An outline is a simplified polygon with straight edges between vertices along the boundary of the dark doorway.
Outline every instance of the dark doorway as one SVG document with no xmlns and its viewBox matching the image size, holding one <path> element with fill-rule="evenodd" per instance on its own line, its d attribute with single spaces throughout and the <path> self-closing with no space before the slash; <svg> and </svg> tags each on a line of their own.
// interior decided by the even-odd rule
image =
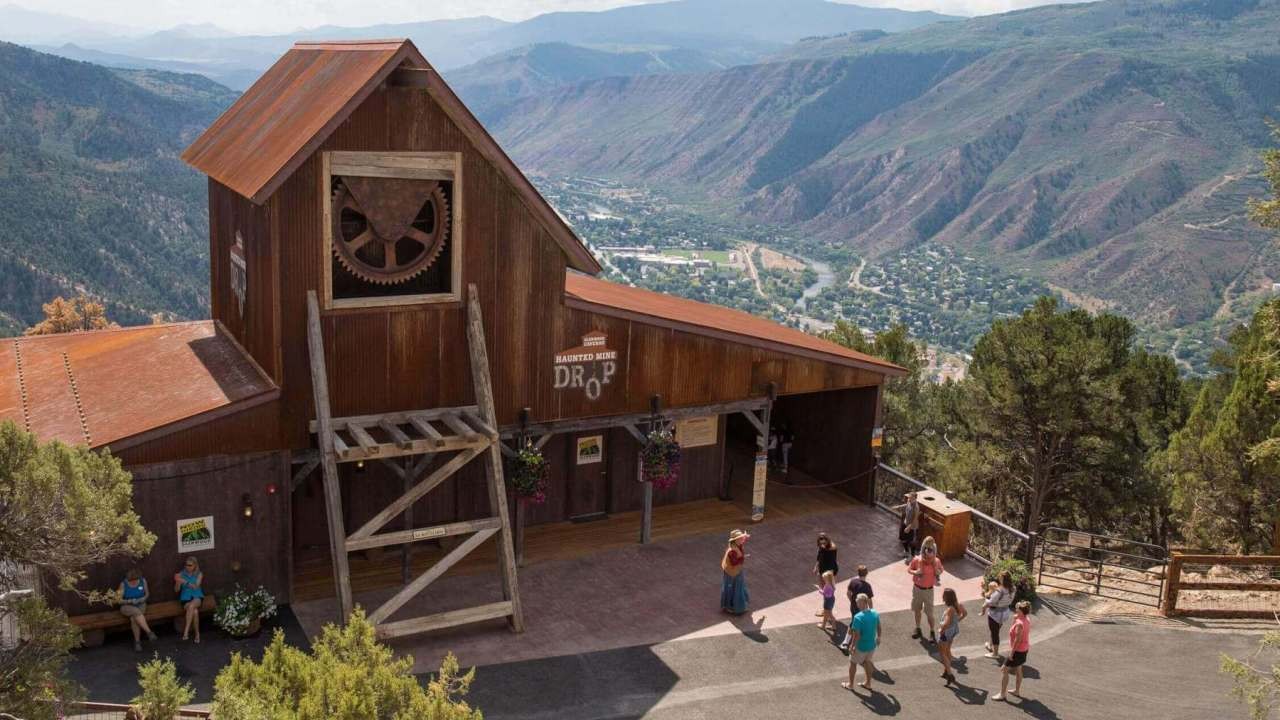
<svg viewBox="0 0 1280 720">
<path fill-rule="evenodd" d="M 570 520 L 581 521 L 603 518 L 606 514 L 606 504 L 608 496 L 607 457 L 607 432 L 594 432 L 574 435 L 568 446 L 568 485 L 566 513 Z"/>
</svg>

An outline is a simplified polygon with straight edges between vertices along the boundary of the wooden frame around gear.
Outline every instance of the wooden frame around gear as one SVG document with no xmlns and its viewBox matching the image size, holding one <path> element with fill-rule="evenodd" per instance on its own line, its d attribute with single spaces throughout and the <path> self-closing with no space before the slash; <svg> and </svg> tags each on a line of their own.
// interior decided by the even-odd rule
<svg viewBox="0 0 1280 720">
<path fill-rule="evenodd" d="M 389 152 L 326 151 L 321 153 L 320 200 L 323 214 L 320 262 L 323 273 L 321 309 L 329 310 L 372 308 L 462 302 L 462 268 L 465 234 L 462 152 Z M 450 292 L 366 298 L 333 298 L 332 178 L 336 175 L 435 180 L 452 182 L 449 241 L 451 247 Z"/>
</svg>

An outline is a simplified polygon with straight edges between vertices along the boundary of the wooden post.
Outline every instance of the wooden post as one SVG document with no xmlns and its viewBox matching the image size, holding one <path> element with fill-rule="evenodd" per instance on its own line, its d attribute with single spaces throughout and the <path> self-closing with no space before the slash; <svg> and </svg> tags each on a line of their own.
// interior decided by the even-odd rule
<svg viewBox="0 0 1280 720">
<path fill-rule="evenodd" d="M 501 529 L 497 535 L 498 559 L 502 579 L 503 597 L 511 603 L 510 625 L 515 632 L 523 632 L 524 624 L 519 592 L 510 516 L 508 512 L 506 491 L 498 436 L 493 438 L 485 454 L 484 463 L 491 509 L 501 522 Z M 476 403 L 481 419 L 492 428 L 498 428 L 483 322 L 476 284 L 469 284 L 467 318 L 468 342 Z"/>
<path fill-rule="evenodd" d="M 1280 511 L 1278 511 L 1275 526 L 1273 541 L 1272 555 L 1280 555 Z"/>
<path fill-rule="evenodd" d="M 318 426 L 317 433 L 320 452 L 335 584 L 339 604 L 340 624 L 344 625 L 353 608 L 345 530 L 343 520 L 339 479 L 335 458 L 326 365 L 317 297 L 315 291 L 308 291 L 307 299 L 308 313 L 308 343 L 316 417 Z"/>
<path fill-rule="evenodd" d="M 404 543 L 401 547 L 401 555 L 402 585 L 407 585 L 411 578 L 411 551 L 412 543 Z M 408 493 L 412 488 L 414 480 L 412 456 L 405 456 L 403 463 L 403 492 Z M 402 530 L 407 531 L 413 529 L 414 525 L 413 510 L 413 504 L 409 504 L 404 511 Z"/>
<path fill-rule="evenodd" d="M 776 398 L 776 384 L 770 381 L 767 394 L 768 400 L 763 410 L 761 431 L 762 435 L 758 437 L 758 450 L 754 470 L 751 516 L 752 522 L 761 522 L 764 518 L 764 512 L 768 473 L 768 455 L 772 404 Z"/>
<path fill-rule="evenodd" d="M 1174 552 L 1170 558 L 1166 570 L 1164 594 L 1161 605 L 1161 614 L 1165 617 L 1169 617 L 1175 614 L 1178 596 L 1181 570 L 1184 559 L 1180 553 Z"/>
</svg>

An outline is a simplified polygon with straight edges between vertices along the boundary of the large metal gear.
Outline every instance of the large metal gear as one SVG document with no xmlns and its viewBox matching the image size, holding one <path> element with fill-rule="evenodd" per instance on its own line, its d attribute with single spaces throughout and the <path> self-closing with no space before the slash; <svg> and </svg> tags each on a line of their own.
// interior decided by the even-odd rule
<svg viewBox="0 0 1280 720">
<path fill-rule="evenodd" d="M 339 262 L 357 277 L 376 284 L 395 284 L 407 281 L 428 269 L 443 251 L 450 227 L 449 208 L 443 185 L 439 181 L 390 178 L 343 177 L 333 190 L 332 207 L 333 251 Z"/>
</svg>

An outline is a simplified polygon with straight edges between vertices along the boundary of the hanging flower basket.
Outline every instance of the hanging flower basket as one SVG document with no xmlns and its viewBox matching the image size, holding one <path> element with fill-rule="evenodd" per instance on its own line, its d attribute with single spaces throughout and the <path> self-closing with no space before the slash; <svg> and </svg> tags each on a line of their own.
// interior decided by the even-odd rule
<svg viewBox="0 0 1280 720">
<path fill-rule="evenodd" d="M 261 630 L 261 620 L 274 616 L 276 612 L 276 603 L 271 593 L 261 586 L 253 591 L 246 591 L 237 585 L 234 591 L 224 597 L 219 597 L 214 616 L 215 624 L 233 637 L 249 637 Z"/>
<path fill-rule="evenodd" d="M 524 447 L 518 450 L 514 458 L 509 459 L 507 478 L 518 498 L 536 504 L 544 504 L 549 483 L 549 464 L 542 452 L 529 442 Z"/>
<path fill-rule="evenodd" d="M 679 479 L 681 456 L 681 449 L 670 430 L 653 430 L 647 436 L 645 445 L 642 449 L 642 476 L 644 481 L 652 482 L 656 489 L 661 490 L 673 487 Z"/>
</svg>

